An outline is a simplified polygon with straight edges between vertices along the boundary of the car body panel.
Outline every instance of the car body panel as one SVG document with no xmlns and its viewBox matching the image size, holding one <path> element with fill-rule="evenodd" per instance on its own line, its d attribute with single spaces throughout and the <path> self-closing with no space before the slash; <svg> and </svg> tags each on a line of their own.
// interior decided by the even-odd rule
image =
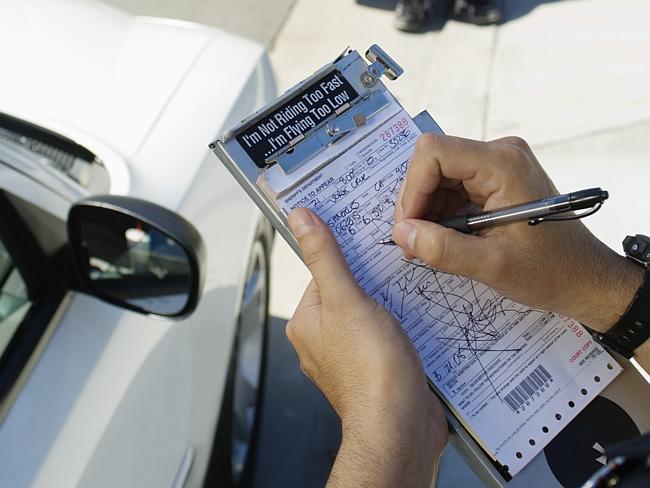
<svg viewBox="0 0 650 488">
<path fill-rule="evenodd" d="M 123 310 L 85 295 L 72 292 L 70 302 L 42 354 L 22 387 L 0 429 L 0 446 L 12 446 L 0 455 L 0 472 L 6 486 L 113 486 L 118 473 L 131 484 L 142 480 L 142 486 L 158 486 L 172 481 L 189 439 L 190 410 L 189 381 L 190 348 L 188 326 L 168 320 L 155 319 Z M 0 188 L 51 213 L 53 218 L 65 220 L 71 202 L 44 187 L 32 178 L 4 164 L 0 164 Z M 115 437 L 122 440 L 109 456 L 101 450 Z M 229 300 L 217 303 L 228 310 L 236 300 L 231 296 Z M 157 446 L 152 455 L 143 454 L 142 447 Z M 165 459 L 165 470 L 156 464 Z M 102 475 L 85 484 L 94 474 Z M 117 470 L 106 478 L 110 470 Z"/>
<path fill-rule="evenodd" d="M 127 157 L 135 153 L 173 92 L 186 74 L 201 51 L 215 34 L 213 29 L 178 23 L 165 25 L 131 16 L 119 10 L 96 2 L 73 0 L 4 0 L 0 4 L 0 42 L 5 70 L 0 86 L 0 102 L 5 99 L 26 107 L 36 108 L 49 117 L 58 118 L 91 134 L 100 135 L 117 151 Z"/>
<path fill-rule="evenodd" d="M 106 166 L 112 183 L 109 191 L 147 199 L 181 213 L 196 226 L 206 243 L 207 265 L 203 296 L 194 315 L 179 321 L 159 320 L 116 308 L 91 297 L 73 293 L 65 313 L 0 428 L 0 477 L 10 486 L 171 486 L 188 452 L 194 453 L 187 486 L 200 486 L 207 465 L 226 378 L 246 266 L 251 244 L 262 219 L 258 211 L 206 146 L 226 125 L 239 120 L 274 97 L 275 85 L 263 47 L 217 30 L 188 23 L 131 17 L 104 5 L 84 0 L 4 0 L 0 4 L 0 52 L 11 72 L 0 81 L 0 110 L 65 135 L 91 150 Z M 63 220 L 72 201 L 86 195 L 80 186 L 62 197 L 52 184 L 43 184 L 40 168 L 12 167 L 25 187 L 21 195 Z M 28 38 L 26 32 L 35 38 L 19 53 L 13 53 L 4 41 Z M 0 187 L 14 194 L 18 188 L 5 177 L 11 169 L 0 175 Z M 49 206 L 54 194 L 59 201 L 54 209 Z M 30 62 L 42 58 L 41 66 L 30 66 Z M 42 45 L 43 38 L 52 39 L 51 45 Z"/>
<path fill-rule="evenodd" d="M 111 436 L 126 434 L 119 428 L 121 411 L 128 408 L 139 424 L 130 424 L 129 443 L 121 443 L 120 450 L 111 454 L 110 461 L 98 464 L 116 471 L 97 483 L 83 486 L 107 486 L 120 477 L 128 479 L 127 485 L 134 486 L 136 481 L 143 481 L 139 486 L 158 486 L 168 484 L 183 453 L 177 451 L 187 440 L 189 399 L 178 387 L 187 384 L 187 379 L 177 375 L 187 375 L 187 352 L 176 347 L 170 362 L 169 345 L 183 343 L 176 335 L 183 333 L 182 327 L 172 324 L 155 323 L 143 316 L 133 316 L 93 298 L 77 294 L 72 300 L 62 320 L 0 429 L 0 444 L 13 446 L 1 457 L 0 471 L 7 486 L 78 486 L 85 471 L 98 465 L 91 458 Z M 157 467 L 153 458 L 140 450 L 156 444 L 155 457 L 161 464 Z M 136 470 L 124 464 L 124 455 L 140 465 Z M 141 467 L 151 470 L 144 481 Z M 141 413 L 133 408 L 148 410 Z"/>
<path fill-rule="evenodd" d="M 168 207 L 181 210 L 180 204 L 194 180 L 201 165 L 218 166 L 223 176 L 211 180 L 211 193 L 226 191 L 235 186 L 234 181 L 212 154 L 205 162 L 207 144 L 218 136 L 228 117 L 239 114 L 244 118 L 246 108 L 254 108 L 261 96 L 255 69 L 263 57 L 264 51 L 259 45 L 241 40 L 237 42 L 237 49 L 232 49 L 221 35 L 212 39 L 194 65 L 192 71 L 178 88 L 140 149 L 131 157 L 132 192 L 143 194 Z M 245 102 L 248 96 L 251 100 L 250 107 Z"/>
</svg>

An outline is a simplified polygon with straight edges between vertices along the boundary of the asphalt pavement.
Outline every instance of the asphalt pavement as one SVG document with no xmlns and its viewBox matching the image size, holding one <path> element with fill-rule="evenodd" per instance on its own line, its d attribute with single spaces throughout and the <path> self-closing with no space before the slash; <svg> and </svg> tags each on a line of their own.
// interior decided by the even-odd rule
<svg viewBox="0 0 650 488">
<path fill-rule="evenodd" d="M 339 419 L 320 391 L 305 377 L 300 368 L 297 356 L 283 332 L 287 321 L 273 316 L 269 325 L 269 354 L 267 358 L 267 371 L 263 397 L 261 424 L 256 456 L 256 470 L 252 488 L 317 488 L 325 486 L 328 477 L 341 441 Z M 451 446 L 448 446 L 442 459 L 439 471 L 437 488 L 450 487 L 477 488 L 483 485 Z"/>
<path fill-rule="evenodd" d="M 296 354 L 286 338 L 284 331 L 286 320 L 272 318 L 269 325 L 269 350 L 266 380 L 264 388 L 260 435 L 256 457 L 256 469 L 253 488 L 283 488 L 288 487 L 317 488 L 325 485 L 340 443 L 340 423 L 337 416 L 321 393 L 302 373 Z"/>
</svg>

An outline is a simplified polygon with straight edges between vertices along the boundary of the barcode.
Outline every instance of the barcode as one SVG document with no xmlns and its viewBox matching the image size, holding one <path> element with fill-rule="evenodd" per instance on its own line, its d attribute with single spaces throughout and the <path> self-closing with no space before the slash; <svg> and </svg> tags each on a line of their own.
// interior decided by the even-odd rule
<svg viewBox="0 0 650 488">
<path fill-rule="evenodd" d="M 548 371 L 540 364 L 522 381 L 509 393 L 503 399 L 506 404 L 515 412 L 516 412 L 534 396 L 539 391 L 546 386 L 552 381 L 552 377 Z"/>
</svg>

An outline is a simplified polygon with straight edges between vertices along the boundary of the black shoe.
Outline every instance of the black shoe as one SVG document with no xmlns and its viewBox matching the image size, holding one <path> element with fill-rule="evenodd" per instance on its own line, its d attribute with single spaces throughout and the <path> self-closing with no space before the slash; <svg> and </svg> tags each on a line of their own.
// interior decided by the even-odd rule
<svg viewBox="0 0 650 488">
<path fill-rule="evenodd" d="M 421 30 L 425 23 L 429 8 L 429 0 L 398 0 L 395 10 L 395 15 L 394 24 L 395 28 L 401 31 L 414 32 Z"/>
<path fill-rule="evenodd" d="M 456 0 L 452 15 L 453 19 L 463 22 L 472 23 L 476 25 L 489 25 L 499 23 L 503 17 L 502 12 L 494 0 Z"/>
</svg>

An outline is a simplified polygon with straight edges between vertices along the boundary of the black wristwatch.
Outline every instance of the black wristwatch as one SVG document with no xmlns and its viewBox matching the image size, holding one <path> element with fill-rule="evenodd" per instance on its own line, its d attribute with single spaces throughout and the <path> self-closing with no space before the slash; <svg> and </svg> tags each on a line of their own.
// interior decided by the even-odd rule
<svg viewBox="0 0 650 488">
<path fill-rule="evenodd" d="M 623 242 L 623 247 L 627 258 L 646 268 L 643 281 L 630 305 L 617 323 L 605 333 L 594 332 L 593 337 L 604 346 L 628 358 L 632 358 L 634 350 L 646 341 L 650 336 L 650 269 L 647 265 L 650 261 L 650 237 L 642 235 L 626 236 Z"/>
</svg>

